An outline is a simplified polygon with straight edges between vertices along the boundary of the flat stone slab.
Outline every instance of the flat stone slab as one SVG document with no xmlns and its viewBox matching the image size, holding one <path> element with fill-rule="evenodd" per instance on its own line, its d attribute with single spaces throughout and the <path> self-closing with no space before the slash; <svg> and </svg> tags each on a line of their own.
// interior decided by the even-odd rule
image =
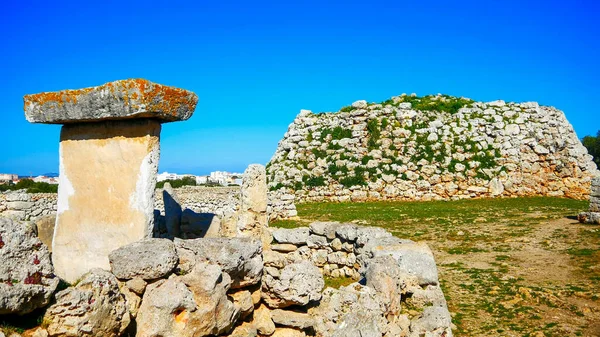
<svg viewBox="0 0 600 337">
<path fill-rule="evenodd" d="M 186 120 L 191 117 L 195 109 L 198 99 L 197 95 L 190 91 L 154 83 L 144 79 L 127 79 L 107 83 L 100 86 L 80 89 L 41 93 L 24 96 L 24 107 L 26 119 L 33 123 L 61 124 L 139 118 L 152 118 L 167 122 Z"/>
</svg>

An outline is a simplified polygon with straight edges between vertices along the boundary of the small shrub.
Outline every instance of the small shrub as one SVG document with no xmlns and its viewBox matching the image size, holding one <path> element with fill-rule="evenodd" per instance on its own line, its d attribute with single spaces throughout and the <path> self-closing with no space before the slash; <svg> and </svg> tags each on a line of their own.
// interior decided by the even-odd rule
<svg viewBox="0 0 600 337">
<path fill-rule="evenodd" d="M 318 159 L 326 158 L 327 156 L 327 154 L 325 150 L 321 150 L 316 148 L 313 148 L 311 151 L 315 156 Z"/>
<path fill-rule="evenodd" d="M 326 186 L 325 180 L 325 178 L 321 176 L 311 176 L 305 175 L 302 180 L 305 186 L 310 187 Z"/>
<path fill-rule="evenodd" d="M 332 138 L 334 140 L 338 140 L 346 138 L 352 138 L 352 131 L 349 129 L 345 129 L 340 126 L 336 126 L 331 132 Z"/>
<path fill-rule="evenodd" d="M 194 177 L 187 176 L 189 177 L 184 177 L 180 179 L 171 180 L 167 180 L 159 182 L 157 182 L 156 187 L 159 188 L 164 188 L 164 184 L 168 182 L 169 182 L 172 187 L 174 188 L 178 188 L 184 186 L 197 186 L 196 181 Z"/>
<path fill-rule="evenodd" d="M 367 185 L 367 183 L 364 178 L 363 176 L 348 176 L 350 177 L 345 177 L 339 180 L 340 183 L 347 188 L 354 186 L 363 186 Z"/>
<path fill-rule="evenodd" d="M 369 135 L 368 143 L 367 143 L 369 151 L 377 147 L 381 134 L 379 122 L 377 119 L 370 119 L 367 124 L 367 128 Z"/>
<path fill-rule="evenodd" d="M 349 112 L 355 110 L 356 110 L 356 108 L 352 106 L 345 106 L 340 109 L 340 112 Z"/>
<path fill-rule="evenodd" d="M 278 183 L 277 185 L 270 187 L 269 191 L 275 191 L 285 187 L 285 185 L 281 183 Z"/>
</svg>

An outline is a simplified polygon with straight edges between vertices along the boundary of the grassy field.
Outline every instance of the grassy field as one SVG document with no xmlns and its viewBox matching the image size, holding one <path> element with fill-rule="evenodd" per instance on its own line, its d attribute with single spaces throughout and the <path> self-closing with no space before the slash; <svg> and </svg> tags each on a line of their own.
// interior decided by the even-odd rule
<svg viewBox="0 0 600 337">
<path fill-rule="evenodd" d="M 358 203 L 315 203 L 298 205 L 299 220 L 274 222 L 271 226 L 284 227 L 304 226 L 313 221 L 337 221 L 384 227 L 399 237 L 428 242 L 435 254 L 441 281 L 457 329 L 455 336 L 600 336 L 600 226 L 578 224 L 574 217 L 580 212 L 587 209 L 589 203 L 566 199 L 537 197 L 533 198 L 467 200 L 448 202 L 380 202 Z"/>
</svg>

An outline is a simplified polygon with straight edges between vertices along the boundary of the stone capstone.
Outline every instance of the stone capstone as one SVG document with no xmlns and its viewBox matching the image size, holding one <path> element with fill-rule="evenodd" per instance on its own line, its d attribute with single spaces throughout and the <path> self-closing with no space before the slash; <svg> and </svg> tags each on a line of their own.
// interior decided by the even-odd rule
<svg viewBox="0 0 600 337">
<path fill-rule="evenodd" d="M 198 101 L 198 97 L 192 92 L 177 88 L 154 83 L 143 79 L 129 79 L 110 82 L 100 86 L 74 90 L 67 90 L 55 92 L 48 92 L 24 96 L 24 107 L 26 119 L 33 123 L 50 123 L 59 124 L 140 118 L 151 118 L 167 122 L 185 120 L 191 117 Z"/>
<path fill-rule="evenodd" d="M 48 308 L 45 317 L 45 321 L 51 322 L 47 328 L 49 336 L 80 336 L 111 337 L 120 336 L 130 324 L 130 316 L 126 299 L 119 289 L 118 282 L 114 275 L 101 269 L 94 269 L 83 276 L 81 280 L 75 287 L 71 287 L 56 294 L 56 303 Z"/>
<path fill-rule="evenodd" d="M 38 308 L 46 306 L 50 301 L 59 283 L 59 278 L 55 276 L 48 249 L 36 236 L 35 229 L 32 224 L 0 218 L 0 315 L 7 314 L 26 314 Z"/>
<path fill-rule="evenodd" d="M 147 280 L 157 279 L 165 276 L 171 272 L 178 263 L 178 259 L 174 243 L 167 239 L 145 239 L 140 241 L 132 243 L 112 251 L 109 255 L 109 259 L 112 273 L 118 278 L 126 280 L 136 278 Z"/>
</svg>

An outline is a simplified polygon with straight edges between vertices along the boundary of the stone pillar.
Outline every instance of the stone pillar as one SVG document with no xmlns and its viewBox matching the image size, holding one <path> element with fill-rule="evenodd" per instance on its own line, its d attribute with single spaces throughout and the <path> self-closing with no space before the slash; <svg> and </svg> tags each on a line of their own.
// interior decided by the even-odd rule
<svg viewBox="0 0 600 337">
<path fill-rule="evenodd" d="M 152 235 L 155 185 L 159 158 L 159 146 L 161 123 L 188 119 L 194 111 L 198 97 L 192 92 L 157 84 L 144 80 L 121 80 L 90 88 L 24 96 L 26 117 L 28 121 L 36 123 L 63 124 L 60 139 L 60 169 L 57 218 L 53 239 L 52 258 L 56 274 L 68 282 L 73 282 L 90 270 L 97 267 L 110 270 L 108 254 L 117 248 Z"/>
<path fill-rule="evenodd" d="M 264 166 L 256 164 L 252 164 L 245 171 L 243 177 L 241 191 L 241 200 L 239 217 L 237 227 L 239 236 L 248 236 L 262 239 L 264 248 L 268 247 L 271 241 L 271 236 L 268 230 L 267 207 L 267 192 L 266 171 Z"/>
</svg>

